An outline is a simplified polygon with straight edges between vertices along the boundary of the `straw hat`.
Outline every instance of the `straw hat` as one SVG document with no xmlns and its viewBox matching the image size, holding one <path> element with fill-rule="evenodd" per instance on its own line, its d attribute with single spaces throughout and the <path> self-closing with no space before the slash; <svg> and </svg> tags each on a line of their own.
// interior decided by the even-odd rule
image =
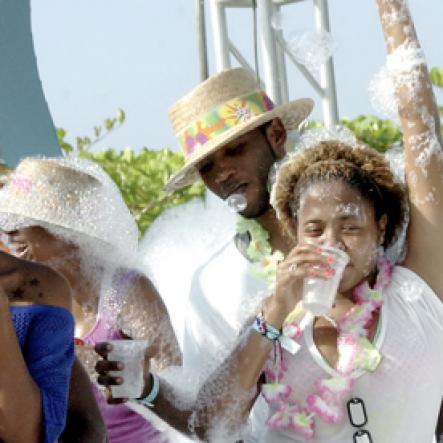
<svg viewBox="0 0 443 443">
<path fill-rule="evenodd" d="M 190 184 L 200 177 L 196 166 L 200 161 L 228 143 L 240 136 L 277 117 L 281 119 L 286 129 L 295 129 L 311 112 L 314 102 L 310 99 L 301 99 L 276 107 L 265 92 L 259 89 L 255 77 L 247 70 L 243 68 L 235 68 L 222 71 L 206 80 L 172 106 L 169 113 L 169 117 L 177 136 L 185 157 L 185 164 L 182 169 L 171 178 L 165 187 L 166 190 L 176 189 Z"/>
<path fill-rule="evenodd" d="M 96 164 L 82 159 L 58 158 L 28 158 L 21 161 L 8 181 L 0 191 L 0 230 L 9 231 L 29 226 L 42 226 L 55 233 L 63 232 L 65 236 L 75 242 L 80 237 L 83 243 L 94 240 L 98 241 L 98 247 L 110 246 L 117 249 L 114 253 L 132 254 L 137 251 L 138 233 L 136 224 L 123 200 L 117 187 L 107 174 Z"/>
</svg>

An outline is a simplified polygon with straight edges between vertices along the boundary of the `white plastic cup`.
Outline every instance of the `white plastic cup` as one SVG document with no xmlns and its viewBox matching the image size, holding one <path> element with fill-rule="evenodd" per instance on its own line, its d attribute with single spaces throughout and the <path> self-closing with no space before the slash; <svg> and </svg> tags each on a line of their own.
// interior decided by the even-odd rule
<svg viewBox="0 0 443 443">
<path fill-rule="evenodd" d="M 334 260 L 330 265 L 335 271 L 333 276 L 329 278 L 313 277 L 308 277 L 304 279 L 303 288 L 303 307 L 307 310 L 314 316 L 323 316 L 329 314 L 334 303 L 343 272 L 349 261 L 349 256 L 342 250 L 332 247 L 321 247 L 323 254 L 334 256 Z"/>
<path fill-rule="evenodd" d="M 114 377 L 122 377 L 124 382 L 120 385 L 115 385 L 111 386 L 112 398 L 138 398 L 142 395 L 144 387 L 144 369 L 145 353 L 149 343 L 145 340 L 110 340 L 109 343 L 113 346 L 113 350 L 108 355 L 108 361 L 119 361 L 125 364 L 123 371 L 110 371 L 109 374 Z"/>
</svg>

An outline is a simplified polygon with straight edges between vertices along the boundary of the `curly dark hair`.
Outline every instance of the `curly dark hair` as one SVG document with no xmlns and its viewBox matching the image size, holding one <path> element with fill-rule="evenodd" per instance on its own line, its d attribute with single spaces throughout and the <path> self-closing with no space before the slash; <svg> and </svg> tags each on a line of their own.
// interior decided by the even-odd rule
<svg viewBox="0 0 443 443">
<path fill-rule="evenodd" d="M 396 180 L 386 159 L 379 153 L 373 149 L 360 143 L 355 146 L 351 146 L 336 140 L 320 141 L 312 147 L 294 155 L 280 167 L 273 191 L 273 202 L 277 215 L 285 230 L 292 238 L 296 239 L 296 218 L 300 203 L 300 199 L 307 187 L 314 183 L 340 180 L 359 192 L 361 196 L 373 205 L 377 222 L 386 213 L 388 220 L 384 238 L 383 247 L 387 248 L 395 241 L 403 225 L 406 215 L 406 188 Z"/>
</svg>

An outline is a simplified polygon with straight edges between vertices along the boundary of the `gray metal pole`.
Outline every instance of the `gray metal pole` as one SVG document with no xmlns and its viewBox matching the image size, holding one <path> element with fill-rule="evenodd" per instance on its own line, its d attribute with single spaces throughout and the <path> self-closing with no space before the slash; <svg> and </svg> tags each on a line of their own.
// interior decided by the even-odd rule
<svg viewBox="0 0 443 443">
<path fill-rule="evenodd" d="M 197 22 L 197 33 L 199 56 L 200 78 L 201 82 L 202 81 L 206 80 L 209 75 L 208 65 L 207 48 L 206 31 L 205 14 L 205 0 L 196 0 Z"/>
<path fill-rule="evenodd" d="M 274 30 L 271 24 L 271 19 L 273 11 L 273 5 L 271 0 L 257 0 L 260 27 L 261 31 L 261 35 L 263 58 L 264 78 L 267 92 L 273 101 L 278 104 L 282 103 L 280 87 L 276 46 Z"/>
<path fill-rule="evenodd" d="M 217 72 L 230 67 L 230 63 L 229 46 L 226 14 L 224 6 L 216 0 L 211 0 L 211 6 L 212 28 L 215 50 L 215 59 Z"/>
<path fill-rule="evenodd" d="M 330 128 L 338 124 L 339 120 L 338 113 L 337 96 L 336 91 L 333 60 L 332 55 L 331 58 L 324 64 L 320 68 L 320 83 L 325 92 L 325 95 L 322 100 L 324 118 L 325 126 Z M 328 8 L 328 4 L 327 0 L 314 0 L 315 19 L 317 31 L 330 31 Z"/>
<path fill-rule="evenodd" d="M 289 100 L 288 82 L 287 77 L 287 73 L 284 49 L 278 43 L 279 39 L 283 39 L 283 29 L 275 29 L 275 35 L 277 43 L 276 46 L 276 56 L 278 67 L 278 80 L 280 85 L 280 89 L 281 99 L 282 103 L 287 103 Z M 274 5 L 274 14 L 278 14 L 281 13 L 281 7 Z"/>
</svg>

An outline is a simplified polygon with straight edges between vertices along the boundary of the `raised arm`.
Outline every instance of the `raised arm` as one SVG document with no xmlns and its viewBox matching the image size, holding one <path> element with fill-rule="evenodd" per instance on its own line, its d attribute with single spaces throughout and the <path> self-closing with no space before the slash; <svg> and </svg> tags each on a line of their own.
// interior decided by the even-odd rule
<svg viewBox="0 0 443 443">
<path fill-rule="evenodd" d="M 408 251 L 404 264 L 422 277 L 440 297 L 443 297 L 443 274 L 441 270 L 440 257 L 443 250 L 443 160 L 439 113 L 435 100 L 423 53 L 419 44 L 410 13 L 405 0 L 377 0 L 379 12 L 388 52 L 388 67 L 393 76 L 398 103 L 399 114 L 403 133 L 405 156 L 405 168 L 410 204 L 410 221 L 408 229 Z"/>
</svg>

